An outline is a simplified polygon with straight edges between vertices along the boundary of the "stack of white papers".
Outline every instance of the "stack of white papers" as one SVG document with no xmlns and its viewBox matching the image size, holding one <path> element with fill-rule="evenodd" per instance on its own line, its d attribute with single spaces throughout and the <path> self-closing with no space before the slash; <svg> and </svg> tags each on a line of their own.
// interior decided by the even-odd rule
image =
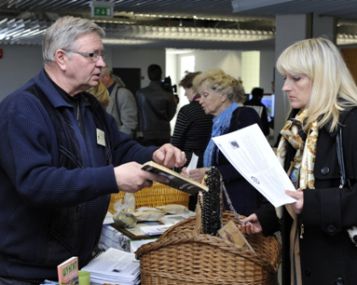
<svg viewBox="0 0 357 285">
<path fill-rule="evenodd" d="M 81 269 L 81 270 L 90 272 L 91 276 L 91 284 L 110 284 L 131 285 L 135 285 L 140 283 L 140 265 L 139 261 L 135 259 L 135 254 L 127 252 L 112 248 L 110 248 L 98 256 L 93 259 L 90 263 Z"/>
<path fill-rule="evenodd" d="M 284 190 L 295 190 L 295 188 L 281 165 L 279 161 L 258 125 L 255 124 L 221 136 L 212 138 L 218 147 L 229 161 L 242 176 L 251 184 L 270 202 L 276 207 L 295 202 L 294 199 L 286 194 Z"/>
<path fill-rule="evenodd" d="M 106 250 L 109 248 L 114 248 L 130 252 L 130 241 L 129 237 L 128 237 L 114 228 L 113 226 L 109 225 L 103 225 L 101 234 L 100 239 L 98 243 L 98 247 L 102 250 Z"/>
</svg>

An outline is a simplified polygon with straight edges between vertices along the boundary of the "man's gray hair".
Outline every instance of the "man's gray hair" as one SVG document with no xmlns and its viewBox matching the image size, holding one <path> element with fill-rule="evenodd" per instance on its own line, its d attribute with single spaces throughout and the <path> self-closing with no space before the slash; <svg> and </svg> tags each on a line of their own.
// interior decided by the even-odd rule
<svg viewBox="0 0 357 285">
<path fill-rule="evenodd" d="M 104 30 L 91 20 L 88 19 L 69 16 L 65 16 L 56 20 L 46 31 L 43 38 L 42 47 L 43 59 L 45 63 L 48 62 L 54 61 L 54 57 L 56 50 L 61 49 L 71 49 L 73 43 L 82 35 L 95 32 L 102 38 L 105 36 Z"/>
</svg>

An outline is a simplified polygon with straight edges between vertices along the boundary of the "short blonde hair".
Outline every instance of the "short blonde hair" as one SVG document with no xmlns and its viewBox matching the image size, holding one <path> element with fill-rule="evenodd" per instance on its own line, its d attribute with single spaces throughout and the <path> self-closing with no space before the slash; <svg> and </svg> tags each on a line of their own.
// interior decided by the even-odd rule
<svg viewBox="0 0 357 285">
<path fill-rule="evenodd" d="M 296 42 L 283 51 L 279 57 L 276 65 L 278 72 L 284 76 L 287 74 L 297 75 L 302 74 L 308 77 L 312 82 L 312 90 L 308 107 L 308 115 L 305 127 L 309 125 L 316 120 L 319 128 L 330 122 L 330 131 L 336 130 L 338 124 L 340 111 L 346 108 L 357 105 L 357 87 L 338 49 L 330 40 L 323 38 L 313 38 Z"/>
<path fill-rule="evenodd" d="M 197 75 L 193 80 L 193 87 L 196 92 L 199 93 L 199 89 L 205 81 L 208 83 L 208 87 L 212 90 L 220 93 L 225 94 L 230 101 L 243 102 L 245 98 L 244 95 L 244 89 L 240 82 L 236 79 L 230 75 L 226 73 L 220 69 L 212 69 Z"/>
</svg>

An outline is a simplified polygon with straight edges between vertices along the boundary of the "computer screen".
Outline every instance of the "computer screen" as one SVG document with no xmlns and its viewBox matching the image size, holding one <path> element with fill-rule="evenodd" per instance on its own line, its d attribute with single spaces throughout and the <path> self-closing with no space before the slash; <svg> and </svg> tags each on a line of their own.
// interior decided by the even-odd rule
<svg viewBox="0 0 357 285">
<path fill-rule="evenodd" d="M 274 103 L 275 97 L 275 95 L 273 94 L 266 94 L 268 95 L 264 95 L 261 102 L 267 107 L 267 111 L 269 118 L 269 122 L 273 117 L 274 119 L 274 109 L 275 101 Z"/>
</svg>

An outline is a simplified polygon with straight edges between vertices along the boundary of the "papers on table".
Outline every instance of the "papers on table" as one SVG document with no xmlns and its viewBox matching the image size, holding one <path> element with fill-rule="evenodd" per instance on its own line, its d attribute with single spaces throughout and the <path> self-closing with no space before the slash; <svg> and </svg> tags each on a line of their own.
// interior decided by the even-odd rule
<svg viewBox="0 0 357 285">
<path fill-rule="evenodd" d="M 112 214 L 109 212 L 108 211 L 103 222 L 103 225 L 106 225 L 114 223 L 113 214 Z"/>
<path fill-rule="evenodd" d="M 257 124 L 255 124 L 245 128 L 220 136 L 212 138 L 214 142 L 229 161 L 246 180 L 251 184 L 270 202 L 276 207 L 295 202 L 293 198 L 285 194 L 285 190 L 296 190 L 277 158 L 267 140 Z"/>
<path fill-rule="evenodd" d="M 91 279 L 91 283 L 100 284 L 107 284 L 134 285 L 140 283 L 140 263 L 136 259 L 134 254 L 112 248 L 110 248 L 96 257 L 87 265 L 80 270 L 91 272 L 90 273 Z"/>
</svg>

